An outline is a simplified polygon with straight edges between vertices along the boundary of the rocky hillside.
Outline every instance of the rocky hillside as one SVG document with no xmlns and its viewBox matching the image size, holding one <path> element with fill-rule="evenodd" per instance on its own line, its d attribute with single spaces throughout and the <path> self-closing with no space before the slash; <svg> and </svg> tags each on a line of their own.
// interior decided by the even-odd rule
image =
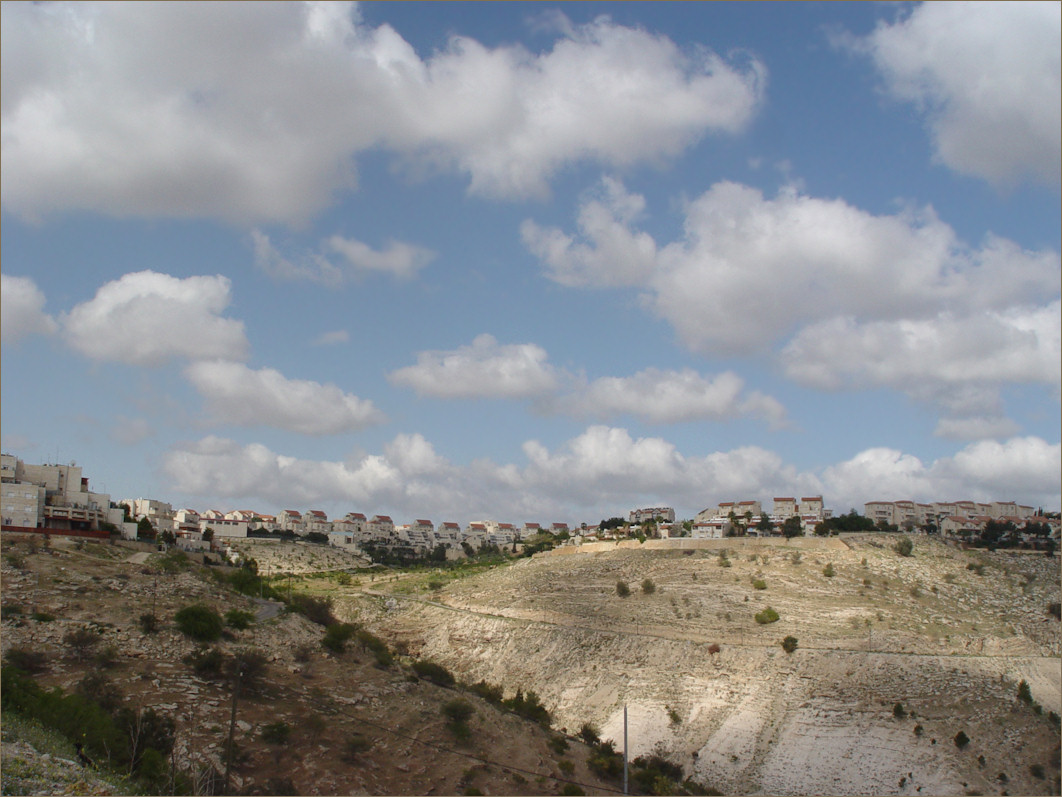
<svg viewBox="0 0 1062 797">
<path fill-rule="evenodd" d="M 700 781 L 727 794 L 1056 794 L 1060 792 L 1058 715 L 1062 710 L 1059 619 L 1049 609 L 1060 600 L 1059 559 L 1027 554 L 959 550 L 917 537 L 911 557 L 895 552 L 896 535 L 866 535 L 842 539 L 672 541 L 628 547 L 602 545 L 544 555 L 471 578 L 451 580 L 442 572 L 382 584 L 344 599 L 342 611 L 406 650 L 441 662 L 463 678 L 535 690 L 563 727 L 597 724 L 603 735 L 622 742 L 623 706 L 627 705 L 631 754 L 661 751 Z M 1017 698 L 1022 680 L 1030 687 L 1029 700 Z M 797 646 L 788 653 L 780 643 L 790 636 Z"/>
<path fill-rule="evenodd" d="M 558 794 L 563 788 L 606 794 L 616 788 L 587 769 L 588 748 L 466 691 L 443 687 L 415 675 L 410 657 L 394 656 L 354 637 L 340 653 L 323 648 L 324 628 L 277 602 L 242 596 L 221 583 L 227 571 L 130 543 L 102 544 L 56 539 L 43 548 L 39 539 L 5 534 L 2 541 L 3 650 L 6 670 L 13 661 L 34 669 L 33 682 L 71 694 L 81 692 L 116 715 L 125 708 L 142 717 L 150 709 L 173 725 L 173 748 L 155 772 L 151 787 L 158 793 L 217 793 L 221 788 L 233 700 L 233 681 L 224 674 L 234 655 L 259 654 L 256 678 L 243 681 L 237 702 L 231 794 Z M 69 738 L 57 740 L 54 733 L 18 732 L 34 723 L 17 722 L 4 720 L 3 794 L 144 793 L 143 783 L 80 766 Z M 230 623 L 219 640 L 201 646 L 180 632 L 173 621 L 178 610 L 193 604 L 207 605 L 223 615 L 234 609 L 245 612 L 246 627 Z M 292 592 L 358 590 L 360 578 L 338 573 L 292 584 Z M 322 571 L 324 562 L 305 559 L 334 553 L 310 546 L 287 546 L 298 555 L 293 563 L 308 571 Z M 457 699 L 470 707 L 460 729 L 446 707 Z M 158 617 L 158 630 L 146 631 L 142 616 Z"/>
</svg>

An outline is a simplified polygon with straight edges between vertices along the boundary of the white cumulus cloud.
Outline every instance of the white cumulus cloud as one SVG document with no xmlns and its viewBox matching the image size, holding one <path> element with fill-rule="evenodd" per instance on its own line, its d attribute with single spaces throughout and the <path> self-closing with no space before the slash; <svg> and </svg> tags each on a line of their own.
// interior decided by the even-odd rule
<svg viewBox="0 0 1062 797">
<path fill-rule="evenodd" d="M 937 158 L 953 170 L 1004 185 L 1025 178 L 1058 184 L 1062 146 L 1062 107 L 1060 103 L 1062 64 L 1062 9 L 1057 2 L 977 2 L 920 3 L 903 19 L 893 24 L 879 24 L 873 33 L 855 43 L 856 48 L 869 53 L 893 96 L 911 102 L 927 116 Z"/>
<path fill-rule="evenodd" d="M 645 199 L 639 195 L 630 193 L 616 178 L 605 178 L 596 194 L 581 206 L 577 220 L 581 241 L 555 228 L 543 228 L 530 219 L 523 222 L 520 229 L 524 245 L 546 265 L 550 278 L 566 286 L 619 286 L 644 284 L 652 274 L 656 264 L 656 244 L 647 233 L 634 231 L 629 227 L 644 213 Z"/>
<path fill-rule="evenodd" d="M 1016 437 L 1001 442 L 984 440 L 970 444 L 951 456 L 926 464 L 916 457 L 891 448 L 874 448 L 861 452 L 849 460 L 826 468 L 822 474 L 823 488 L 838 508 L 846 506 L 862 509 L 862 504 L 870 500 L 912 500 L 925 502 L 936 500 L 1013 500 L 1033 506 L 1058 507 L 1060 499 L 1060 466 L 1062 447 L 1035 437 Z"/>
<path fill-rule="evenodd" d="M 50 335 L 57 330 L 57 323 L 42 310 L 46 300 L 43 293 L 31 278 L 0 274 L 0 335 L 5 343 L 15 343 L 32 334 Z"/>
<path fill-rule="evenodd" d="M 230 302 L 230 281 L 224 276 L 195 276 L 182 279 L 151 271 L 143 271 L 128 274 L 99 288 L 94 298 L 78 305 L 62 317 L 63 334 L 69 346 L 93 359 L 148 366 L 162 365 L 175 357 L 194 359 L 216 358 L 238 360 L 245 358 L 249 347 L 242 322 L 220 316 Z"/>
<path fill-rule="evenodd" d="M 524 244 L 541 259 L 546 275 L 562 284 L 593 287 L 640 286 L 646 305 L 670 323 L 689 349 L 706 355 L 766 353 L 782 345 L 781 362 L 789 378 L 821 389 L 891 387 L 946 406 L 950 414 L 972 418 L 999 404 L 998 389 L 1004 383 L 1047 384 L 1057 391 L 1060 379 L 1059 306 L 1060 271 L 1058 252 L 1024 250 L 1011 241 L 989 234 L 978 248 L 965 243 L 929 208 L 904 210 L 893 215 L 874 215 L 840 200 L 811 197 L 789 186 L 770 199 L 755 187 L 721 181 L 685 206 L 683 235 L 663 245 L 636 229 L 645 202 L 611 179 L 580 208 L 577 235 L 524 222 Z M 994 427 L 1004 429 L 996 407 Z M 961 430 L 954 424 L 944 433 L 952 435 Z"/>
<path fill-rule="evenodd" d="M 288 379 L 276 370 L 267 368 L 254 370 L 241 363 L 222 361 L 199 361 L 186 366 L 184 374 L 205 400 L 207 409 L 216 422 L 247 426 L 263 426 L 279 428 L 307 435 L 324 435 L 355 431 L 384 421 L 384 415 L 369 401 L 344 392 L 338 386 L 306 380 Z"/>
<path fill-rule="evenodd" d="M 425 248 L 402 242 L 390 241 L 383 250 L 376 250 L 356 239 L 335 235 L 322 242 L 318 248 L 290 257 L 280 251 L 267 234 L 255 228 L 251 234 L 255 263 L 263 271 L 276 279 L 287 280 L 306 280 L 334 286 L 354 277 L 370 273 L 384 273 L 400 279 L 409 279 L 434 259 L 435 253 Z"/>
<path fill-rule="evenodd" d="M 390 152 L 413 170 L 442 169 L 467 175 L 472 192 L 509 197 L 547 194 L 550 177 L 571 163 L 588 161 L 615 166 L 672 158 L 708 133 L 736 133 L 750 121 L 764 95 L 765 67 L 751 56 L 729 62 L 704 48 L 681 49 L 666 37 L 601 18 L 587 25 L 566 25 L 549 48 L 536 54 L 518 45 L 490 46 L 456 35 L 425 59 L 391 27 L 363 25 L 354 5 L 301 3 L 85 4 L 3 4 L 2 9 L 2 191 L 4 208 L 30 217 L 60 210 L 90 210 L 118 216 L 216 217 L 244 223 L 301 223 L 356 185 L 356 157 L 369 150 Z"/>
<path fill-rule="evenodd" d="M 732 372 L 725 372 L 709 378 L 691 369 L 671 371 L 650 368 L 628 377 L 600 377 L 567 395 L 561 396 L 556 403 L 556 410 L 582 417 L 608 418 L 623 414 L 639 417 L 651 423 L 665 424 L 699 420 L 719 421 L 744 416 L 762 417 L 775 427 L 783 425 L 786 420 L 786 409 L 775 399 L 756 391 L 746 392 L 744 380 Z"/>
<path fill-rule="evenodd" d="M 399 369 L 388 375 L 389 382 L 414 389 L 419 395 L 441 398 L 526 398 L 546 393 L 555 389 L 558 383 L 558 376 L 554 368 L 549 365 L 547 352 L 536 344 L 501 344 L 490 334 L 481 334 L 469 345 L 450 351 L 427 351 L 417 354 L 417 364 Z"/>
<path fill-rule="evenodd" d="M 917 399 L 936 402 L 951 416 L 941 420 L 936 433 L 942 437 L 963 438 L 1010 436 L 1018 430 L 1013 421 L 1004 418 L 1000 390 L 1003 383 L 1045 385 L 1057 396 L 1062 386 L 1062 309 L 1057 301 L 1048 306 L 984 312 L 963 317 L 944 312 L 932 319 L 858 323 L 850 318 L 839 318 L 806 327 L 786 346 L 781 355 L 785 371 L 794 381 L 825 389 L 890 387 Z"/>
</svg>

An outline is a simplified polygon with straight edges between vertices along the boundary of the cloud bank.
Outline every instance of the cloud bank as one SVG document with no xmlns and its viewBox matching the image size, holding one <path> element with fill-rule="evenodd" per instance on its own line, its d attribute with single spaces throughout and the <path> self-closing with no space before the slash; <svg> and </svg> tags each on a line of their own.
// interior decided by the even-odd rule
<svg viewBox="0 0 1062 797">
<path fill-rule="evenodd" d="M 549 49 L 536 53 L 515 44 L 490 48 L 468 37 L 452 36 L 444 48 L 423 59 L 392 27 L 363 25 L 354 5 L 342 3 L 85 4 L 5 4 L 2 8 L 2 191 L 4 208 L 31 218 L 62 210 L 89 210 L 115 216 L 212 217 L 243 223 L 301 223 L 332 203 L 339 193 L 357 187 L 357 156 L 371 149 L 387 151 L 411 170 L 439 169 L 465 175 L 474 194 L 509 198 L 547 195 L 549 178 L 572 163 L 589 161 L 614 167 L 675 157 L 708 133 L 734 133 L 746 127 L 763 98 L 766 68 L 753 57 L 729 62 L 704 48 L 683 50 L 667 38 L 600 18 L 588 25 L 565 25 Z M 364 262 L 368 253 L 354 249 L 353 259 Z"/>
<path fill-rule="evenodd" d="M 254 500 L 274 505 L 333 505 L 336 511 L 389 512 L 403 516 L 422 516 L 428 507 L 439 514 L 435 522 L 485 516 L 513 522 L 596 521 L 641 502 L 671 505 L 688 514 L 737 495 L 824 494 L 830 506 L 842 512 L 874 499 L 949 500 L 1015 500 L 1035 506 L 1059 506 L 1059 446 L 1034 437 L 1015 438 L 1002 442 L 982 441 L 928 464 L 909 454 L 889 448 L 870 448 L 843 462 L 813 472 L 798 470 L 773 452 L 754 446 L 700 456 L 686 456 L 663 438 L 633 438 L 626 429 L 594 425 L 552 451 L 533 439 L 524 444 L 525 462 L 504 464 L 481 460 L 463 465 L 447 461 L 422 435 L 398 435 L 380 454 L 362 455 L 343 462 L 302 460 L 278 454 L 259 444 L 244 445 L 216 436 L 174 447 L 163 456 L 162 467 L 176 489 L 191 497 L 239 503 Z"/>
</svg>

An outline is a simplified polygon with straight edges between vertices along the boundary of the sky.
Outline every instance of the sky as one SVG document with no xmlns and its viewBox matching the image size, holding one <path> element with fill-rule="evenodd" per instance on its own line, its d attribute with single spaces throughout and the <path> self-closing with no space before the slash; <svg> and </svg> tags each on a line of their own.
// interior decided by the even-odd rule
<svg viewBox="0 0 1062 797">
<path fill-rule="evenodd" d="M 1058 511 L 1061 478 L 1060 3 L 186 3 L 7 3 L 1 6 L 2 449 L 29 462 L 78 462 L 94 490 L 197 509 L 308 510 L 451 521 L 594 523 L 641 506 L 671 506 L 685 519 L 720 502 L 820 495 L 838 513 L 874 500 L 1007 500 Z"/>
</svg>

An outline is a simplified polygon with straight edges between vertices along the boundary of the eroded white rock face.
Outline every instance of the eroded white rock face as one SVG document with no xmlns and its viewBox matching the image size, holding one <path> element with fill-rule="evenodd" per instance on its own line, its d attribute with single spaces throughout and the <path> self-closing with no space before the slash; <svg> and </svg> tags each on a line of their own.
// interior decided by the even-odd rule
<svg viewBox="0 0 1062 797">
<path fill-rule="evenodd" d="M 1027 679 L 1045 710 L 1057 711 L 1062 693 L 1057 620 L 1044 620 L 1044 596 L 1058 593 L 1058 575 L 1044 575 L 1043 595 L 1027 595 L 1003 569 L 982 577 L 966 573 L 964 559 L 944 550 L 899 567 L 891 550 L 804 550 L 802 563 L 794 565 L 782 551 L 770 551 L 767 564 L 732 546 L 730 568 L 718 567 L 716 556 L 649 555 L 642 551 L 556 557 L 456 583 L 437 597 L 451 609 L 405 600 L 379 623 L 379 633 L 403 638 L 417 654 L 443 663 L 463 680 L 504 684 L 507 692 L 535 690 L 552 713 L 555 725 L 574 733 L 587 721 L 622 748 L 623 704 L 627 705 L 630 756 L 661 752 L 697 781 L 729 794 L 963 794 L 968 789 L 998 791 L 997 773 L 1007 772 L 1012 789 L 1057 739 L 1044 717 L 1012 713 L 1018 680 Z M 658 584 L 655 594 L 617 598 L 613 587 L 619 577 L 636 586 L 648 574 Z M 750 617 L 768 602 L 780 610 L 782 621 L 759 627 Z M 799 649 L 787 655 L 778 644 L 787 633 L 799 637 Z M 959 729 L 976 741 L 961 752 L 952 741 Z M 749 587 L 753 576 L 767 579 L 767 591 Z M 825 561 L 833 561 L 838 575 L 822 577 Z M 892 716 L 897 701 L 906 708 L 903 720 Z M 371 611 L 364 607 L 361 619 L 375 625 Z M 1025 741 L 1004 732 L 1022 727 Z M 957 573 L 954 583 L 941 580 L 944 572 Z M 969 611 L 971 600 L 981 607 L 975 617 Z"/>
</svg>

